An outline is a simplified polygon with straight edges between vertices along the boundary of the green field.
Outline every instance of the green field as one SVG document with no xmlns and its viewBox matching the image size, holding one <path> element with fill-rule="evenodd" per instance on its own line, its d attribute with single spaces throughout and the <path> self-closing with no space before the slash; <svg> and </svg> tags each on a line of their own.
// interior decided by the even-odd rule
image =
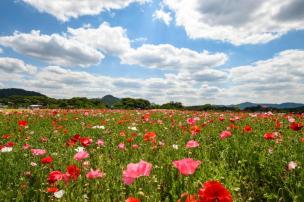
<svg viewBox="0 0 304 202">
<path fill-rule="evenodd" d="M 231 194 L 234 201 L 304 201 L 304 130 L 302 126 L 304 115 L 296 114 L 248 113 L 171 111 L 167 110 L 135 111 L 113 110 L 39 110 L 35 111 L 0 111 L 0 201 L 112 201 L 116 202 L 125 201 L 129 197 L 134 197 L 144 201 L 177 201 L 185 192 L 194 195 L 192 201 L 208 201 L 197 194 L 207 181 L 214 180 L 220 182 Z M 126 184 L 122 175 L 129 163 L 137 163 L 142 160 L 152 165 L 150 172 L 134 178 L 132 183 Z M 172 162 L 187 158 L 201 162 L 192 174 L 183 175 Z M 90 155 L 82 160 L 75 160 L 75 154 L 81 150 L 85 151 Z M 88 178 L 87 174 L 91 169 L 100 171 L 101 175 L 95 179 Z M 198 145 L 188 148 L 186 143 L 191 140 L 195 140 Z M 50 179 L 55 170 L 61 173 L 56 180 Z M 231 137 L 220 137 L 223 131 L 230 131 Z M 66 169 L 72 165 L 78 168 L 71 173 Z M 53 162 L 48 162 L 46 157 L 52 158 Z M 40 149 L 45 151 L 37 151 L 32 149 Z"/>
</svg>

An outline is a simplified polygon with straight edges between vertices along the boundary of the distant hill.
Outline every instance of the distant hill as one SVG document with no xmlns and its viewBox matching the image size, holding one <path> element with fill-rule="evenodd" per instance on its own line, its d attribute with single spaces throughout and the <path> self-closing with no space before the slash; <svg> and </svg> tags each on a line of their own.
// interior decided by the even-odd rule
<svg viewBox="0 0 304 202">
<path fill-rule="evenodd" d="M 0 98 L 7 98 L 11 96 L 39 96 L 48 97 L 40 93 L 32 91 L 28 91 L 23 89 L 11 88 L 7 89 L 0 89 Z"/>
<path fill-rule="evenodd" d="M 105 95 L 105 96 L 98 100 L 100 100 L 100 101 L 108 106 L 112 106 L 116 103 L 120 101 L 120 99 L 111 95 Z"/>
<path fill-rule="evenodd" d="M 237 107 L 241 109 L 249 108 L 253 107 L 262 106 L 265 108 L 269 108 L 282 109 L 290 109 L 304 107 L 304 104 L 298 103 L 293 103 L 291 102 L 278 104 L 257 103 L 246 102 L 235 105 L 229 105 L 232 106 Z"/>
</svg>

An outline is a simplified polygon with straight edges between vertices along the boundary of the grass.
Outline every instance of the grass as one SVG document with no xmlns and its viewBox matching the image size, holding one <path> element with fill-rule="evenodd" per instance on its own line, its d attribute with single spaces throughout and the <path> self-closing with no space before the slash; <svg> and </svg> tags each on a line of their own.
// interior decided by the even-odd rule
<svg viewBox="0 0 304 202">
<path fill-rule="evenodd" d="M 130 196 L 139 198 L 143 201 L 177 201 L 184 192 L 196 194 L 204 182 L 211 180 L 218 180 L 230 191 L 235 201 L 304 201 L 304 172 L 302 167 L 304 160 L 304 143 L 300 140 L 304 136 L 303 129 L 298 131 L 292 130 L 286 114 L 262 115 L 253 116 L 245 112 L 235 113 L 224 112 L 220 113 L 214 112 L 163 111 L 83 110 L 58 110 L 57 114 L 50 110 L 39 110 L 35 111 L 0 111 L 0 135 L 10 134 L 10 138 L 0 140 L 2 146 L 10 142 L 14 142 L 13 151 L 6 153 L 0 153 L 0 201 L 118 201 L 124 201 Z M 55 186 L 59 189 L 66 191 L 61 199 L 55 198 L 53 193 L 48 193 L 47 189 L 51 186 L 48 182 L 48 176 L 51 171 L 58 170 L 65 172 L 67 166 L 75 164 L 81 169 L 81 173 L 77 180 L 66 183 L 62 181 L 57 182 Z M 122 179 L 122 173 L 129 163 L 138 163 L 141 159 L 153 165 L 150 176 L 139 177 L 130 185 L 125 185 Z M 73 147 L 68 147 L 66 143 L 74 134 L 79 134 L 83 137 L 92 138 L 93 143 L 84 149 L 91 155 L 88 159 L 81 161 L 74 160 L 75 148 L 82 146 L 79 142 Z M 172 161 L 185 158 L 191 158 L 202 162 L 193 175 L 184 176 L 172 165 Z M 87 179 L 85 175 L 91 168 L 99 169 L 106 175 L 102 178 L 91 180 Z M 187 119 L 196 117 L 200 119 L 195 123 L 201 130 L 198 134 L 192 135 L 190 131 L 191 126 L 187 123 Z M 48 153 L 42 156 L 33 156 L 31 150 L 22 148 L 26 142 L 33 148 L 45 149 Z M 156 132 L 156 142 L 146 142 L 143 137 L 146 132 Z M 232 137 L 221 140 L 219 136 L 227 127 L 231 127 Z M 265 140 L 263 136 L 268 132 L 279 132 L 275 140 Z M 185 148 L 186 143 L 190 140 L 195 140 L 201 144 L 196 148 Z M 39 159 L 49 155 L 55 160 L 50 164 L 42 164 Z M 304 115 L 291 115 L 299 122 L 303 123 Z M 297 163 L 296 169 L 288 170 L 288 164 L 292 161 Z M 19 120 L 26 120 L 29 126 L 23 127 L 18 125 Z M 98 146 L 95 142 L 99 139 L 104 140 L 105 146 Z M 117 145 L 123 142 L 126 146 L 126 150 L 120 150 Z M 142 117 L 150 112 L 150 120 L 144 121 Z M 105 129 L 93 129 L 92 126 L 104 125 Z M 246 124 L 253 130 L 249 132 L 244 131 Z M 240 117 L 234 123 L 229 119 L 233 117 Z M 280 128 L 276 128 L 276 121 L 282 122 Z M 88 161 L 90 165 L 84 166 L 82 161 Z M 221 115 L 225 117 L 224 122 L 218 119 Z M 131 146 L 135 144 L 140 145 L 136 150 Z M 136 132 L 127 127 L 136 127 Z M 172 145 L 177 145 L 179 149 L 174 149 Z M 165 143 L 162 147 L 158 142 Z M 33 162 L 38 165 L 32 167 Z"/>
</svg>

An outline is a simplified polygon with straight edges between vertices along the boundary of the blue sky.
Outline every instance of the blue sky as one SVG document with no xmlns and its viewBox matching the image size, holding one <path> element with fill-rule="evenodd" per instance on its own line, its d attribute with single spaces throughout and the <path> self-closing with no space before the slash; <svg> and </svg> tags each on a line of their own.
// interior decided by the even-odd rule
<svg viewBox="0 0 304 202">
<path fill-rule="evenodd" d="M 91 1 L 85 5 L 71 5 L 64 0 L 47 1 L 31 0 L 1 0 L 0 5 L 0 71 L 0 88 L 16 87 L 36 90 L 52 97 L 73 97 L 77 96 L 100 97 L 106 94 L 112 94 L 119 97 L 142 97 L 158 103 L 163 103 L 171 100 L 180 101 L 188 105 L 209 103 L 224 104 L 236 103 L 244 101 L 261 102 L 304 102 L 303 81 L 304 30 L 304 16 L 295 8 L 304 7 L 302 0 L 288 0 L 281 3 L 275 0 L 271 0 L 266 3 L 251 0 L 234 2 L 213 0 L 175 0 L 118 0 L 114 1 L 104 0 Z M 39 31 L 39 34 L 33 34 L 33 30 Z M 73 34 L 68 28 L 74 29 Z"/>
</svg>

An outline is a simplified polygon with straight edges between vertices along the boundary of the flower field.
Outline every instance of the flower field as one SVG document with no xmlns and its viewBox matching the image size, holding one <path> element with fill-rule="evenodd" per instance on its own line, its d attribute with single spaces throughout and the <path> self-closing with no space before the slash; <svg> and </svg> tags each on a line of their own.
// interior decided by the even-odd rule
<svg viewBox="0 0 304 202">
<path fill-rule="evenodd" d="M 121 202 L 198 201 L 304 201 L 304 173 L 303 169 L 304 157 L 304 114 L 288 114 L 229 112 L 208 112 L 153 110 L 148 111 L 106 110 L 35 110 L 33 111 L 0 111 L 0 201 L 108 201 Z"/>
</svg>

